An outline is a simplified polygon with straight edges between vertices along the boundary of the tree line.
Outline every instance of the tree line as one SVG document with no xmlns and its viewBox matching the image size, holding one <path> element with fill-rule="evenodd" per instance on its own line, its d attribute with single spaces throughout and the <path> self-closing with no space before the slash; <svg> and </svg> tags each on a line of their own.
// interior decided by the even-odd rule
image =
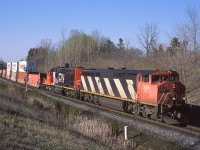
<svg viewBox="0 0 200 150">
<path fill-rule="evenodd" d="M 64 28 L 61 32 L 61 40 L 54 45 L 50 39 L 44 39 L 35 47 L 30 49 L 28 53 L 27 60 L 36 60 L 37 64 L 37 72 L 45 72 L 56 66 L 64 66 L 66 62 L 72 67 L 80 66 L 88 68 L 109 68 L 107 67 L 117 68 L 138 69 L 140 70 L 145 69 L 174 70 L 179 73 L 181 82 L 186 85 L 188 98 L 191 103 L 200 103 L 200 62 L 200 47 L 199 33 L 200 29 L 199 22 L 199 13 L 197 8 L 193 7 L 189 7 L 187 11 L 187 21 L 183 23 L 177 24 L 172 28 L 172 32 L 170 36 L 168 44 L 159 43 L 158 38 L 159 34 L 157 25 L 153 23 L 148 23 L 141 27 L 137 36 L 138 43 L 140 44 L 140 49 L 131 46 L 130 41 L 119 38 L 118 43 L 114 43 L 111 39 L 103 36 L 98 31 L 94 31 L 90 34 L 87 34 L 79 30 L 72 30 L 67 38 Z"/>
</svg>

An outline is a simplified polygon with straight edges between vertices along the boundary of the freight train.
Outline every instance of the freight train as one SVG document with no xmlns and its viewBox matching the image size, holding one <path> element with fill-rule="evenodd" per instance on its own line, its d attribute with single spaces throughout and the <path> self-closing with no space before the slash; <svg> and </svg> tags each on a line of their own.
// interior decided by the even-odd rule
<svg viewBox="0 0 200 150">
<path fill-rule="evenodd" d="M 27 78 L 27 84 L 30 86 L 36 87 L 41 89 L 63 94 L 63 95 L 98 105 L 100 105 L 111 108 L 125 111 L 125 112 L 160 121 L 170 124 L 186 125 L 188 118 L 188 109 L 186 103 L 187 103 L 185 91 L 185 87 L 179 80 L 179 76 L 177 72 L 169 70 L 162 71 L 160 70 L 134 70 L 107 68 L 109 69 L 99 69 L 95 68 L 89 69 L 85 69 L 81 67 L 57 67 L 52 69 L 46 73 L 37 73 L 29 72 L 27 76 L 24 76 L 19 79 L 20 75 L 16 75 L 16 81 L 25 84 Z M 9 78 L 6 72 L 3 68 L 1 76 Z M 12 75 L 9 74 L 10 80 Z M 19 70 L 16 74 L 20 74 Z"/>
</svg>

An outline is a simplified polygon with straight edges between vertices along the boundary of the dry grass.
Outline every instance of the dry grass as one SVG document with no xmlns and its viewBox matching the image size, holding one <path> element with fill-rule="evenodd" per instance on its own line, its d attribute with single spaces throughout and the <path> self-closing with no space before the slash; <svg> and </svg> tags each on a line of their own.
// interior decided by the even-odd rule
<svg viewBox="0 0 200 150">
<path fill-rule="evenodd" d="M 39 111 L 44 114 L 39 116 L 38 110 L 34 109 L 25 109 L 22 104 L 20 108 L 18 104 L 12 103 L 14 101 L 6 102 L 4 98 L 4 100 L 0 99 L 0 104 L 1 108 L 0 115 L 0 145 L 1 149 L 86 149 L 84 148 L 93 149 L 102 149 L 106 147 L 97 144 L 91 140 L 79 135 L 72 131 L 67 129 L 62 126 L 58 126 L 59 120 L 54 119 L 48 120 L 49 116 L 45 115 L 45 112 Z"/>
<path fill-rule="evenodd" d="M 172 143 L 161 140 L 159 142 L 155 137 L 150 137 L 135 129 L 130 129 L 129 140 L 124 140 L 123 125 L 121 125 L 116 121 L 108 120 L 105 118 L 99 117 L 93 114 L 67 106 L 62 103 L 50 100 L 34 91 L 24 92 L 24 89 L 11 84 L 4 84 L 5 89 L 0 89 L 0 145 L 1 149 L 138 149 L 142 150 L 149 149 L 179 149 L 180 147 L 173 146 Z M 2 84 L 0 79 L 0 86 Z"/>
<path fill-rule="evenodd" d="M 36 95 L 32 92 L 25 93 L 22 89 L 18 88 L 14 85 L 9 85 L 6 95 L 11 95 L 7 93 L 13 93 L 13 96 L 0 95 L 0 126 L 1 130 L 0 134 L 1 138 L 0 146 L 4 149 L 47 149 L 51 148 L 56 149 L 78 149 L 103 149 L 107 148 L 118 149 L 122 147 L 113 147 L 113 142 L 115 146 L 116 145 L 120 145 L 114 136 L 112 137 L 112 129 L 107 125 L 106 120 L 98 119 L 89 119 L 86 114 L 79 116 L 82 112 L 77 110 L 73 108 L 68 107 L 64 108 L 63 104 L 57 102 L 55 103 L 49 103 L 43 99 L 40 95 Z M 127 145 L 123 145 L 124 149 Z"/>
<path fill-rule="evenodd" d="M 136 148 L 136 142 L 135 142 L 131 140 L 124 140 L 124 138 L 123 136 L 119 136 L 113 135 L 112 128 L 107 122 L 106 120 L 101 118 L 99 120 L 98 118 L 96 119 L 93 118 L 91 119 L 85 116 L 86 117 L 81 116 L 77 116 L 76 122 L 73 126 L 74 129 L 80 133 L 91 138 L 96 140 L 98 142 L 102 142 L 104 143 L 113 149 L 126 149 L 129 147 Z"/>
</svg>

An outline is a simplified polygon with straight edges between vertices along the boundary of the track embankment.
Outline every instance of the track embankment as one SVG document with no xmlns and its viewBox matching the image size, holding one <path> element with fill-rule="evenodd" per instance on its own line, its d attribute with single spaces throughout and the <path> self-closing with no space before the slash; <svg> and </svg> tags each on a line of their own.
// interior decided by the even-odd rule
<svg viewBox="0 0 200 150">
<path fill-rule="evenodd" d="M 200 149 L 200 138 L 197 130 L 196 133 L 191 130 L 191 128 L 184 128 L 165 125 L 162 123 L 149 120 L 128 114 L 118 111 L 107 108 L 103 108 L 100 106 L 98 106 L 81 101 L 70 98 L 67 98 L 63 96 L 48 92 L 35 89 L 29 87 L 29 91 L 36 91 L 45 97 L 45 99 L 51 99 L 58 103 L 53 104 L 58 104 L 53 106 L 60 108 L 61 113 L 65 109 L 60 106 L 66 105 L 67 107 L 63 113 L 68 113 L 67 117 L 71 113 L 77 117 L 81 114 L 88 114 L 94 116 L 91 118 L 99 118 L 97 117 L 103 118 L 107 120 L 114 120 L 114 124 L 112 121 L 111 132 L 112 134 L 113 132 L 119 136 L 123 137 L 123 126 L 126 125 L 128 126 L 128 137 L 132 143 L 132 147 L 134 145 L 137 150 L 140 146 L 148 148 L 158 149 L 164 147 L 168 149 L 181 149 L 185 148 L 190 149 Z M 79 117 L 79 119 L 77 118 L 74 120 L 78 120 L 79 124 L 84 119 Z M 92 120 L 85 119 L 86 124 Z M 71 108 L 75 108 L 79 111 L 75 111 Z M 89 135 L 95 135 L 91 131 Z M 20 85 L 15 85 L 18 86 L 25 88 Z M 99 128 L 97 126 L 94 130 Z M 4 82 L 10 82 L 9 80 Z M 87 126 L 90 128 L 93 126 Z M 75 132 L 81 132 L 80 130 Z M 38 100 L 40 98 L 35 98 Z M 80 124 L 77 126 L 76 127 L 80 126 Z"/>
</svg>

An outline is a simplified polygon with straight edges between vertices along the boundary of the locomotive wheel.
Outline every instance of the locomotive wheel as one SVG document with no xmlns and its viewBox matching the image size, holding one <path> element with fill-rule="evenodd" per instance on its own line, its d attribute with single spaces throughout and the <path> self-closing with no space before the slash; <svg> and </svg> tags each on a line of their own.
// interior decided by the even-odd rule
<svg viewBox="0 0 200 150">
<path fill-rule="evenodd" d="M 128 102 L 123 102 L 123 108 L 124 112 L 128 112 Z"/>
<path fill-rule="evenodd" d="M 52 85 L 51 87 L 51 92 L 55 91 L 54 90 L 54 87 Z"/>
<path fill-rule="evenodd" d="M 70 94 L 68 90 L 66 90 L 65 93 L 67 97 L 70 97 Z"/>
<path fill-rule="evenodd" d="M 131 113 L 135 115 L 138 115 L 138 108 L 137 104 L 132 104 Z"/>
<path fill-rule="evenodd" d="M 88 102 L 91 103 L 93 102 L 93 96 L 90 94 L 88 97 Z"/>
<path fill-rule="evenodd" d="M 72 97 L 75 99 L 77 99 L 77 93 L 74 91 L 72 91 Z"/>
<path fill-rule="evenodd" d="M 93 99 L 93 103 L 96 105 L 98 105 L 99 101 L 98 100 L 98 96 L 94 96 Z"/>
<path fill-rule="evenodd" d="M 84 93 L 80 93 L 80 100 L 83 101 L 84 101 L 84 97 L 85 97 Z"/>
<path fill-rule="evenodd" d="M 86 93 L 84 96 L 84 99 L 83 99 L 86 103 L 88 101 L 89 97 L 88 93 L 87 95 Z"/>
</svg>

